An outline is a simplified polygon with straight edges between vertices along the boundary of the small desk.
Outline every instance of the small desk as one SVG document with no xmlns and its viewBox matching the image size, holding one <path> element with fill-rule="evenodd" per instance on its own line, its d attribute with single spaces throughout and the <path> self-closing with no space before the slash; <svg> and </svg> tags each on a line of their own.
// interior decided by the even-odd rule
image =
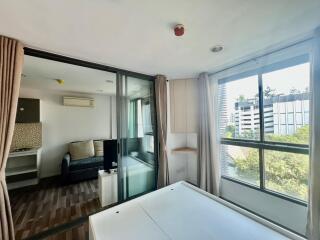
<svg viewBox="0 0 320 240">
<path fill-rule="evenodd" d="M 103 207 L 116 203 L 118 200 L 118 184 L 117 186 L 118 179 L 117 172 L 108 173 L 103 170 L 99 170 L 98 183 L 98 189 L 99 199 L 102 207 Z"/>
</svg>

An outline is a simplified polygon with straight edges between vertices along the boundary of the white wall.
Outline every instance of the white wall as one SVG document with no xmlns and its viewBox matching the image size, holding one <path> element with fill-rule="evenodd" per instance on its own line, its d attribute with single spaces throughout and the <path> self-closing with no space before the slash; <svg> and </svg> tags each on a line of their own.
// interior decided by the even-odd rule
<svg viewBox="0 0 320 240">
<path fill-rule="evenodd" d="M 168 151 L 169 173 L 170 179 L 170 183 L 174 183 L 182 180 L 187 181 L 196 185 L 197 185 L 197 171 L 198 165 L 197 154 L 193 153 L 172 153 L 172 149 L 180 147 L 187 146 L 195 148 L 197 147 L 197 134 L 182 134 L 184 133 L 173 134 L 169 132 L 168 134 L 167 147 Z"/>
<path fill-rule="evenodd" d="M 40 171 L 40 177 L 43 178 L 60 174 L 60 166 L 63 155 L 67 152 L 69 142 L 81 140 L 94 139 L 106 139 L 117 137 L 114 135 L 116 131 L 115 128 L 115 97 L 103 95 L 95 95 L 68 93 L 55 91 L 37 90 L 34 89 L 20 88 L 20 97 L 40 99 L 40 119 L 42 123 L 42 147 Z M 91 97 L 95 99 L 95 108 L 62 106 L 62 96 L 67 96 L 76 96 Z"/>
<path fill-rule="evenodd" d="M 170 183 L 174 183 L 182 180 L 190 182 L 197 185 L 197 168 L 198 166 L 197 155 L 193 153 L 172 153 L 172 149 L 179 147 L 187 146 L 197 148 L 197 134 L 191 133 L 171 133 L 170 112 L 170 90 L 169 88 L 170 86 L 167 82 L 168 98 L 167 121 L 168 121 L 167 125 L 168 129 L 167 142 L 167 147 L 169 167 L 169 177 Z"/>
</svg>

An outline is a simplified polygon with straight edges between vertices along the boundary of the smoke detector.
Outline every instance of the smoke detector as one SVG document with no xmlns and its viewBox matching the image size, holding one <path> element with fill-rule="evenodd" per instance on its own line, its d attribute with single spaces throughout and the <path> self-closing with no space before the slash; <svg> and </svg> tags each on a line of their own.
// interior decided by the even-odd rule
<svg viewBox="0 0 320 240">
<path fill-rule="evenodd" d="M 175 24 L 174 30 L 175 36 L 183 36 L 185 31 L 184 25 L 182 24 L 177 24 L 176 26 Z"/>
</svg>

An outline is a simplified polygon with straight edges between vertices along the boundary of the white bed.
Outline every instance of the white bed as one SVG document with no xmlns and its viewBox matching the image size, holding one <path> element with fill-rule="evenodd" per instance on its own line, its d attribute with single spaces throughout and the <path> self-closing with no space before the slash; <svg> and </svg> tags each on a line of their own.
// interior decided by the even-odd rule
<svg viewBox="0 0 320 240">
<path fill-rule="evenodd" d="M 122 204 L 93 215 L 89 217 L 89 236 L 90 240 L 100 240 L 137 239 L 141 240 L 174 239 L 185 240 L 194 239 L 207 240 L 205 239 L 222 240 L 286 240 L 290 239 L 301 240 L 302 238 L 227 202 L 203 191 L 185 182 L 179 182 Z"/>
</svg>

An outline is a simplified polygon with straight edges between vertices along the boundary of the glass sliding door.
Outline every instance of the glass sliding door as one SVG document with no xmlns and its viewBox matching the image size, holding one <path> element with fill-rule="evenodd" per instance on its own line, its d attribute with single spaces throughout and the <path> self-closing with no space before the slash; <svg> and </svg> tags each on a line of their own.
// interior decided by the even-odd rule
<svg viewBox="0 0 320 240">
<path fill-rule="evenodd" d="M 156 129 L 155 118 L 156 120 L 154 100 L 154 82 L 149 80 L 140 79 L 118 73 L 117 100 L 117 115 L 119 127 L 118 128 L 118 141 L 120 149 L 118 159 L 118 171 L 119 201 L 124 201 L 134 197 L 151 191 L 155 189 L 156 185 L 157 156 Z"/>
</svg>

